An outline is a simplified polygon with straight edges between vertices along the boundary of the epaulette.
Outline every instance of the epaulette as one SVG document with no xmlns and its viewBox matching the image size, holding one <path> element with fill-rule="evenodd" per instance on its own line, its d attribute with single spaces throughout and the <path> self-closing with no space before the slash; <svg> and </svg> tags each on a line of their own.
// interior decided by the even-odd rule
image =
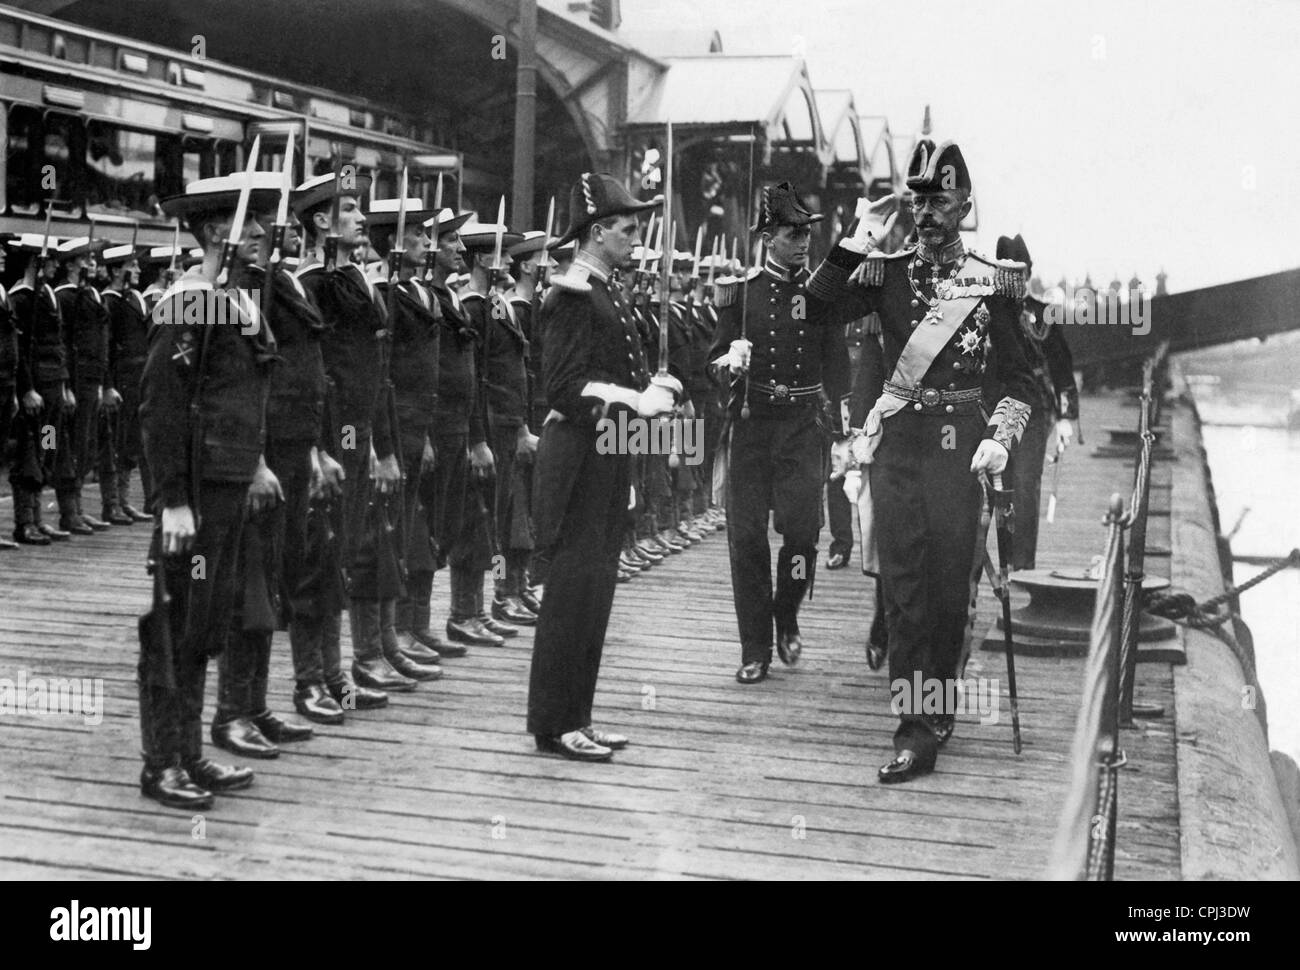
<svg viewBox="0 0 1300 970">
<path fill-rule="evenodd" d="M 998 295 L 1020 300 L 1025 295 L 1028 277 L 1028 267 L 1022 262 L 987 257 L 974 251 L 967 251 L 970 257 L 994 269 L 994 292 Z"/>
<path fill-rule="evenodd" d="M 886 253 L 878 250 L 870 252 L 863 260 L 861 281 L 864 286 L 878 287 L 883 285 L 886 265 L 889 261 L 909 258 L 915 253 L 915 247 L 906 247 L 892 253 Z"/>
<path fill-rule="evenodd" d="M 588 280 L 590 274 L 588 269 L 575 263 L 569 269 L 565 274 L 551 277 L 551 281 L 554 286 L 564 291 L 576 293 L 590 293 L 592 288 Z"/>
<path fill-rule="evenodd" d="M 716 308 L 722 309 L 735 304 L 741 283 L 755 280 L 762 272 L 761 267 L 752 267 L 744 277 L 728 276 L 717 278 L 714 283 L 714 304 Z"/>
</svg>

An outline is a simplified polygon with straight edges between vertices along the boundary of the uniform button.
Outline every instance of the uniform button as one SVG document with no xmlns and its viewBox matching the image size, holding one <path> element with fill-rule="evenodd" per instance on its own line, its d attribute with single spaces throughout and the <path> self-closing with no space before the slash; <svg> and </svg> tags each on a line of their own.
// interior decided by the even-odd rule
<svg viewBox="0 0 1300 970">
<path fill-rule="evenodd" d="M 955 390 L 956 386 L 955 382 L 948 384 L 948 389 L 951 390 Z"/>
<path fill-rule="evenodd" d="M 913 328 L 917 327 L 920 321 L 914 320 L 910 322 L 910 326 Z"/>
<path fill-rule="evenodd" d="M 800 330 L 799 332 L 798 330 L 798 335 L 802 337 L 802 336 L 806 335 L 804 330 Z"/>
<path fill-rule="evenodd" d="M 769 302 L 774 304 L 777 302 L 775 297 L 772 297 Z"/>
<path fill-rule="evenodd" d="M 914 404 L 914 410 L 918 412 L 922 410 L 922 403 L 918 402 Z"/>
<path fill-rule="evenodd" d="M 775 329 L 770 331 L 770 336 L 775 337 L 776 333 Z"/>
<path fill-rule="evenodd" d="M 962 365 L 960 361 L 954 361 L 953 366 L 956 369 L 960 370 Z"/>
<path fill-rule="evenodd" d="M 919 301 L 916 299 L 912 299 L 911 302 L 911 306 L 915 307 L 919 305 Z"/>
<path fill-rule="evenodd" d="M 953 413 L 954 409 L 953 405 L 950 404 L 945 407 L 945 411 L 948 413 Z"/>
<path fill-rule="evenodd" d="M 802 352 L 802 347 L 800 346 L 798 347 L 796 347 L 796 351 L 801 352 Z"/>
</svg>

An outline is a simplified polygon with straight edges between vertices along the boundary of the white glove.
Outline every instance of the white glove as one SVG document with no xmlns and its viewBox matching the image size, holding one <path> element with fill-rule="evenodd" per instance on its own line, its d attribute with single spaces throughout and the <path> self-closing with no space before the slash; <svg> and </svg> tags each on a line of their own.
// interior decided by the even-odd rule
<svg viewBox="0 0 1300 970">
<path fill-rule="evenodd" d="M 999 474 L 1005 469 L 1008 459 L 1007 449 L 1001 444 L 991 439 L 982 439 L 973 457 L 970 469 L 973 473 L 985 472 L 992 474 Z"/>
<path fill-rule="evenodd" d="M 642 417 L 648 418 L 669 413 L 673 410 L 675 402 L 674 394 L 671 389 L 661 384 L 652 382 L 650 386 L 640 393 L 637 400 L 637 412 Z"/>
<path fill-rule="evenodd" d="M 683 394 L 683 388 L 679 379 L 670 374 L 659 375 L 655 373 L 650 380 L 652 385 L 667 389 L 679 399 Z"/>
<path fill-rule="evenodd" d="M 851 505 L 856 505 L 862 486 L 862 474 L 860 470 L 856 469 L 852 469 L 845 474 L 843 484 L 843 491 Z"/>
<path fill-rule="evenodd" d="M 850 452 L 850 443 L 846 440 L 841 440 L 833 443 L 831 449 L 830 458 L 831 472 L 829 478 L 833 481 L 842 477 L 849 471 L 852 464 L 852 458 Z"/>
<path fill-rule="evenodd" d="M 864 466 L 870 464 L 872 460 L 872 456 L 870 452 L 869 440 L 866 434 L 855 434 L 850 440 L 850 452 L 855 463 L 860 466 Z"/>
<path fill-rule="evenodd" d="M 1061 419 L 1056 422 L 1055 428 L 1057 437 L 1061 447 L 1069 445 L 1074 435 L 1073 423 L 1068 419 Z"/>
<path fill-rule="evenodd" d="M 747 371 L 750 365 L 752 343 L 744 339 L 738 339 L 731 342 L 729 350 L 726 356 L 726 364 L 733 375 Z"/>
<path fill-rule="evenodd" d="M 839 245 L 855 253 L 865 254 L 880 247 L 893 225 L 898 215 L 899 201 L 897 194 L 889 194 L 874 202 L 862 197 L 858 200 L 855 215 L 857 225 L 854 235 L 841 240 Z"/>
</svg>

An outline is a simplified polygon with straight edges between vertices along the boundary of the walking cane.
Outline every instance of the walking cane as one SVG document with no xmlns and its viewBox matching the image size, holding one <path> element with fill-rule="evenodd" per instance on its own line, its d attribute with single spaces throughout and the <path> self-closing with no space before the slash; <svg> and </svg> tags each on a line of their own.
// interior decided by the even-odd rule
<svg viewBox="0 0 1300 970">
<path fill-rule="evenodd" d="M 994 590 L 1001 603 L 1002 621 L 1013 729 L 1013 747 L 1016 754 L 1021 754 L 1021 738 L 1015 668 L 1013 639 L 1011 627 L 1011 610 L 1009 584 L 1009 565 L 1012 554 L 1013 513 L 1013 490 L 1003 488 L 1002 474 L 996 473 L 991 475 L 992 485 L 987 491 L 987 500 L 996 524 L 999 563 L 998 580 Z"/>
</svg>

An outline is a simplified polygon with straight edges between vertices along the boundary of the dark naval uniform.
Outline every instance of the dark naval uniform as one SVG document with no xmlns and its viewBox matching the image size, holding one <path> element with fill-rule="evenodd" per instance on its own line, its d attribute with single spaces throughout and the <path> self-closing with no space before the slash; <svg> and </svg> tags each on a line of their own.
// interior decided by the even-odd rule
<svg viewBox="0 0 1300 970">
<path fill-rule="evenodd" d="M 7 291 L 0 285 L 0 463 L 4 458 L 4 453 L 7 449 L 12 423 L 20 408 L 17 398 L 16 386 L 18 363 L 18 329 Z M 0 548 L 11 548 L 13 544 L 0 536 Z M 4 245 L 7 239 L 0 235 L 0 245 Z M 18 518 L 15 513 L 15 525 Z"/>
<path fill-rule="evenodd" d="M 228 750 L 251 757 L 270 757 L 276 753 L 275 742 L 304 739 L 311 732 L 290 726 L 271 713 L 266 699 L 273 630 L 318 622 L 331 604 L 321 601 L 320 584 L 310 581 L 323 564 L 308 561 L 307 534 L 311 480 L 311 450 L 320 438 L 325 378 L 320 341 L 324 324 L 300 283 L 287 269 L 279 267 L 272 281 L 268 315 L 278 354 L 271 369 L 266 407 L 264 456 L 267 465 L 280 484 L 284 500 L 252 517 L 245 525 L 241 543 L 241 568 L 244 578 L 241 608 L 235 611 L 227 649 L 220 658 L 217 708 L 212 727 L 213 740 Z M 263 287 L 265 271 L 251 270 L 249 286 Z M 294 654 L 294 667 L 311 669 L 311 659 Z M 307 674 L 307 683 L 319 683 L 319 671 Z"/>
<path fill-rule="evenodd" d="M 116 388 L 122 399 L 112 425 L 113 436 L 100 461 L 100 484 L 105 513 L 129 504 L 128 495 L 131 471 L 139 467 L 144 495 L 149 495 L 151 485 L 147 465 L 144 461 L 139 424 L 140 384 L 149 344 L 149 313 L 144 298 L 136 288 L 121 290 L 107 289 L 101 294 L 109 319 L 109 364 L 104 387 Z M 122 508 L 127 517 L 136 518 Z"/>
<path fill-rule="evenodd" d="M 598 450 L 597 413 L 591 398 L 583 398 L 583 387 L 594 381 L 639 391 L 647 386 L 649 376 L 632 310 L 617 282 L 575 260 L 575 272 L 557 278 L 540 311 L 545 335 L 542 375 L 551 411 L 541 435 L 536 461 L 534 507 L 537 545 L 551 564 L 533 649 L 527 720 L 527 731 L 539 737 L 555 737 L 590 726 L 596 684 L 615 587 L 631 483 L 631 456 L 619 449 L 607 454 Z M 616 407 L 610 407 L 610 418 L 617 420 Z"/>
<path fill-rule="evenodd" d="M 779 644 L 799 635 L 797 612 L 814 574 L 821 521 L 821 500 L 827 443 L 824 399 L 837 402 L 848 393 L 849 370 L 842 325 L 831 324 L 814 314 L 804 288 L 809 275 L 803 268 L 793 272 L 769 258 L 762 269 L 753 270 L 745 280 L 718 285 L 718 325 L 710 358 L 716 361 L 737 338 L 752 342 L 749 373 L 732 381 L 728 413 L 728 432 L 722 446 L 728 449 L 727 527 L 734 599 L 740 634 L 743 665 L 759 664 L 765 672 L 772 655 L 774 626 Z M 773 593 L 768 527 L 769 512 L 784 541 L 778 553 L 776 587 Z M 748 382 L 748 417 L 743 416 Z"/>
<path fill-rule="evenodd" d="M 146 776 L 154 776 L 178 765 L 204 790 L 240 787 L 252 782 L 251 773 L 216 766 L 202 758 L 202 713 L 207 662 L 226 648 L 231 615 L 244 589 L 239 557 L 249 487 L 257 470 L 264 443 L 264 405 L 273 350 L 266 328 L 245 326 L 259 314 L 249 299 L 220 309 L 216 300 L 234 301 L 231 289 L 219 297 L 197 271 L 190 271 L 169 290 L 156 310 L 163 321 L 154 330 L 142 378 L 141 428 L 146 456 L 153 474 L 152 506 L 159 511 L 188 505 L 196 518 L 197 532 L 189 552 L 163 558 L 160 514 L 151 557 L 163 563 L 165 585 L 170 597 L 171 655 L 154 642 L 142 649 L 139 666 L 141 729 Z M 201 299 L 182 302 L 185 293 L 202 292 Z"/>
<path fill-rule="evenodd" d="M 87 279 L 78 284 L 64 283 L 55 289 L 64 323 L 70 387 L 76 399 L 76 408 L 71 421 L 69 446 L 72 461 L 66 464 L 56 483 L 62 527 L 88 531 L 86 517 L 81 507 L 82 486 L 95 456 L 96 435 L 99 427 L 100 396 L 108 371 L 109 349 L 109 317 L 102 298 Z"/>
<path fill-rule="evenodd" d="M 38 278 L 35 289 L 25 282 L 14 285 L 9 295 L 14 320 L 18 329 L 18 351 L 15 389 L 20 402 L 28 391 L 35 390 L 42 399 L 41 411 L 35 415 L 21 413 L 16 420 L 16 453 L 9 473 L 14 495 L 15 540 L 46 545 L 54 528 L 41 522 L 41 489 L 54 483 L 60 473 L 71 474 L 71 449 L 64 446 L 69 422 L 64 409 L 63 394 L 68 378 L 67 360 L 59 302 L 50 286 Z"/>
<path fill-rule="evenodd" d="M 1074 376 L 1072 357 L 1061 327 L 1052 325 L 1045 315 L 1046 304 L 1026 293 L 1019 315 L 1019 333 L 1024 354 L 1033 372 L 1034 394 L 1030 402 L 1032 410 L 1009 471 L 1014 490 L 1014 502 L 1016 511 L 1011 569 L 1018 570 L 1035 568 L 1044 459 L 1049 437 L 1057 419 L 1078 419 L 1078 391 Z M 1012 259 L 1025 263 L 1028 271 L 1031 266 L 1029 254 L 1022 238 L 1018 235 L 1013 241 L 1001 236 L 998 242 L 998 257 Z M 994 368 L 990 374 L 991 384 L 998 384 Z"/>
<path fill-rule="evenodd" d="M 1024 426 L 1032 393 L 1031 375 L 1017 335 L 1019 302 L 1023 289 L 1023 268 L 965 252 L 959 239 L 938 253 L 909 248 L 893 255 L 868 257 L 863 287 L 846 282 L 863 257 L 838 246 L 813 276 L 808 293 L 818 300 L 834 301 L 842 320 L 877 311 L 882 322 L 882 391 L 874 408 L 883 415 L 870 475 L 888 637 L 890 680 L 911 690 L 914 675 L 946 681 L 958 676 L 957 665 L 964 638 L 970 594 L 970 572 L 982 496 L 978 479 L 968 468 L 982 438 L 992 438 L 1012 450 Z M 896 751 L 912 750 L 926 768 L 934 763 L 942 725 L 920 709 L 905 706 L 895 738 Z M 981 389 L 988 360 L 995 359 L 1005 393 L 990 420 L 981 413 Z"/>
</svg>

